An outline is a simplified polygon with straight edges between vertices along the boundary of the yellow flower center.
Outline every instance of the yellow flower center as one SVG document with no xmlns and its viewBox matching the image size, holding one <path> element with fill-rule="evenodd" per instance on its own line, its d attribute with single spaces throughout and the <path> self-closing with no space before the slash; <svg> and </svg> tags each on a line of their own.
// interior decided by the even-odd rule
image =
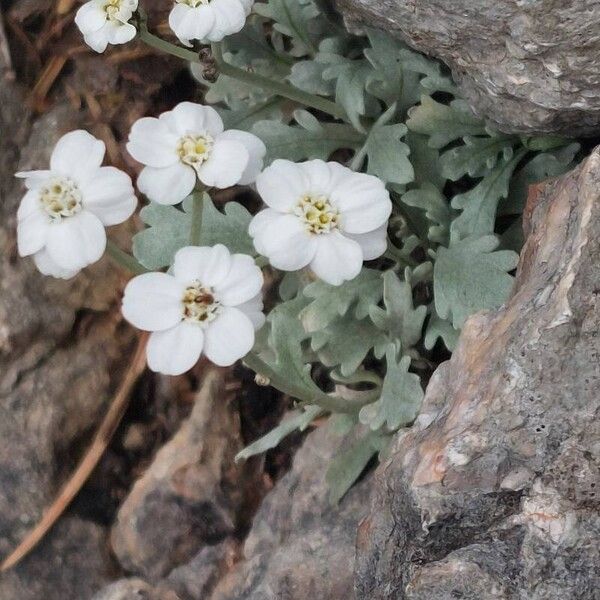
<svg viewBox="0 0 600 600">
<path fill-rule="evenodd" d="M 294 214 L 300 218 L 305 224 L 309 233 L 319 234 L 328 233 L 338 227 L 339 211 L 333 207 L 325 196 L 317 196 L 308 194 L 302 197 L 294 210 Z"/>
<path fill-rule="evenodd" d="M 182 162 L 197 169 L 209 158 L 214 142 L 213 138 L 208 134 L 202 135 L 187 135 L 180 139 L 177 146 L 177 152 Z"/>
<path fill-rule="evenodd" d="M 103 8 L 106 14 L 109 21 L 116 22 L 120 22 L 119 15 L 121 10 L 122 0 L 105 0 Z"/>
<path fill-rule="evenodd" d="M 199 6 L 203 5 L 207 5 L 209 4 L 211 0 L 175 0 L 175 2 L 181 4 L 185 4 L 193 8 L 199 7 Z"/>
<path fill-rule="evenodd" d="M 82 207 L 82 195 L 77 185 L 71 179 L 58 177 L 54 177 L 47 182 L 40 190 L 40 201 L 43 208 L 53 219 L 59 220 L 64 217 L 69 217 L 74 215 L 81 211 Z"/>
<path fill-rule="evenodd" d="M 194 323 L 203 324 L 207 324 L 214 320 L 217 316 L 220 308 L 220 304 L 216 299 L 211 288 L 203 286 L 199 281 L 193 281 L 186 289 L 182 298 L 183 312 L 183 320 Z"/>
</svg>

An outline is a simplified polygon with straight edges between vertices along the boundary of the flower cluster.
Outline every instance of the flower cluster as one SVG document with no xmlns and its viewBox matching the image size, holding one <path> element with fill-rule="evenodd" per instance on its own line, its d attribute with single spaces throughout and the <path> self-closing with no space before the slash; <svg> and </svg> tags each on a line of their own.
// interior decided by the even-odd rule
<svg viewBox="0 0 600 600">
<path fill-rule="evenodd" d="M 100 53 L 104 52 L 109 44 L 117 45 L 126 43 L 134 39 L 137 34 L 137 28 L 129 22 L 138 7 L 138 0 L 91 0 L 80 7 L 75 18 L 75 22 L 84 36 L 84 40 L 91 48 Z"/>
<path fill-rule="evenodd" d="M 170 375 L 179 375 L 191 369 L 203 354 L 216 365 L 229 366 L 249 352 L 254 344 L 254 332 L 264 324 L 264 319 L 261 292 L 263 281 L 262 273 L 250 256 L 239 254 L 232 255 L 224 245 L 210 247 L 186 247 L 179 250 L 175 256 L 172 273 L 149 273 L 138 276 L 131 280 L 125 290 L 122 310 L 126 319 L 140 329 L 153 332 L 150 337 L 147 352 L 149 368 Z"/>
<path fill-rule="evenodd" d="M 192 192 L 198 180 L 207 187 L 226 188 L 238 184 L 246 185 L 254 182 L 262 168 L 266 149 L 260 138 L 246 132 L 234 130 L 224 131 L 223 121 L 214 108 L 183 101 L 171 111 L 162 114 L 159 118 L 142 118 L 133 125 L 127 147 L 129 154 L 144 166 L 137 183 L 139 190 L 151 200 L 161 204 L 178 204 Z"/>
<path fill-rule="evenodd" d="M 169 16 L 169 24 L 173 32 L 184 45 L 191 46 L 191 40 L 198 40 L 205 43 L 218 42 L 227 36 L 241 31 L 252 8 L 255 0 L 175 0 Z M 90 0 L 80 7 L 74 20 L 84 36 L 84 40 L 91 48 L 100 53 L 104 52 L 109 44 L 115 45 L 124 44 L 134 39 L 138 33 L 136 27 L 131 21 L 138 8 L 138 0 Z"/>
<path fill-rule="evenodd" d="M 250 232 L 258 252 L 268 257 L 271 264 L 280 270 L 293 271 L 309 266 L 316 276 L 334 286 L 355 278 L 360 273 L 363 261 L 377 258 L 385 252 L 387 245 L 387 223 L 392 210 L 389 194 L 381 180 L 369 175 L 354 172 L 338 163 L 315 160 L 298 164 L 285 160 L 276 160 L 258 176 L 256 184 L 258 192 L 268 207 L 255 216 L 250 226 Z"/>
<path fill-rule="evenodd" d="M 99 260 L 105 251 L 106 241 L 105 227 L 123 222 L 129 218 L 135 210 L 137 203 L 130 177 L 114 167 L 101 167 L 105 153 L 105 144 L 81 129 L 67 134 L 60 139 L 52 153 L 49 170 L 30 171 L 17 173 L 17 177 L 24 178 L 28 190 L 22 200 L 17 213 L 18 250 L 21 256 L 33 255 L 35 263 L 42 273 L 61 278 L 71 278 L 85 267 Z"/>
<path fill-rule="evenodd" d="M 157 118 L 142 118 L 133 124 L 126 149 L 143 167 L 137 182 L 138 189 L 156 204 L 178 205 L 198 187 L 215 188 L 254 184 L 267 206 L 255 216 L 248 227 L 257 252 L 267 257 L 273 267 L 287 272 L 309 267 L 316 276 L 336 286 L 359 275 L 363 262 L 381 256 L 386 248 L 386 225 L 391 212 L 391 201 L 383 183 L 373 176 L 357 173 L 337 163 L 316 160 L 299 164 L 279 159 L 262 171 L 266 148 L 259 138 L 245 131 L 224 130 L 223 121 L 213 108 L 185 101 Z M 246 355 L 254 346 L 254 332 L 264 324 L 261 292 L 264 276 L 251 255 L 233 254 L 221 244 L 212 247 L 183 247 L 177 252 L 171 271 L 147 273 L 135 277 L 126 288 L 123 301 L 123 316 L 134 326 L 151 332 L 148 348 L 148 363 L 151 369 L 174 376 L 189 370 L 203 354 L 216 365 L 227 366 Z M 41 273 L 67 279 L 101 258 L 106 248 L 105 226 L 121 223 L 132 215 L 138 203 L 129 176 L 113 167 L 103 167 L 105 144 L 81 129 L 62 136 L 53 151 L 49 170 L 17 173 L 25 180 L 27 191 L 18 210 L 18 246 L 21 256 L 32 256 Z"/>
</svg>

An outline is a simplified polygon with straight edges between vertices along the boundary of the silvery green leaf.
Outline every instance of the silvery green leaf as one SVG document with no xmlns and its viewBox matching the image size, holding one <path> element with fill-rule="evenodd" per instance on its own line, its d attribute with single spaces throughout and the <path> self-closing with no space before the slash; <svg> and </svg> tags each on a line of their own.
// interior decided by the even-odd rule
<svg viewBox="0 0 600 600">
<path fill-rule="evenodd" d="M 527 191 L 529 186 L 549 178 L 559 176 L 572 168 L 575 156 L 580 148 L 580 144 L 572 143 L 555 150 L 538 154 L 526 163 L 514 176 L 511 181 L 508 196 L 505 201 L 501 201 L 498 212 L 500 215 L 519 214 L 523 211 L 527 196 Z"/>
<path fill-rule="evenodd" d="M 410 284 L 399 279 L 395 272 L 390 270 L 383 274 L 384 288 L 383 297 L 385 310 L 375 306 L 371 306 L 370 313 L 371 320 L 380 330 L 385 331 L 392 341 L 399 341 L 401 349 L 405 352 L 417 344 L 421 338 L 423 325 L 428 309 L 424 306 L 414 307 L 412 288 Z"/>
<path fill-rule="evenodd" d="M 493 234 L 481 237 L 473 237 L 452 243 L 449 248 L 440 247 L 437 252 L 437 256 L 434 267 L 434 293 L 436 310 L 442 318 L 452 320 L 454 329 L 460 329 L 468 316 L 480 310 L 497 308 L 506 301 L 513 283 L 513 277 L 507 273 L 517 267 L 518 255 L 510 250 L 494 251 L 498 245 L 498 240 Z"/>
<path fill-rule="evenodd" d="M 423 183 L 421 187 L 409 191 L 401 196 L 401 201 L 406 205 L 418 208 L 424 211 L 429 223 L 427 237 L 433 242 L 447 245 L 452 214 L 449 204 L 437 187 L 429 183 Z"/>
<path fill-rule="evenodd" d="M 301 280 L 298 272 L 286 272 L 284 275 L 279 286 L 279 293 L 280 297 L 284 302 L 295 298 L 301 289 Z"/>
<path fill-rule="evenodd" d="M 426 332 L 424 340 L 424 345 L 427 350 L 432 350 L 438 339 L 441 339 L 448 350 L 453 351 L 456 346 L 460 332 L 455 329 L 450 321 L 440 318 L 433 305 L 431 308 L 431 314 L 426 327 Z"/>
<path fill-rule="evenodd" d="M 358 320 L 352 315 L 347 314 L 331 323 L 326 329 L 315 331 L 311 336 L 311 348 L 316 351 L 320 361 L 327 367 L 339 366 L 342 375 L 347 376 L 355 372 L 361 364 L 370 350 L 384 342 L 385 338 L 381 331 L 377 329 L 371 321 L 366 319 Z"/>
<path fill-rule="evenodd" d="M 328 421 L 328 425 L 333 435 L 340 436 L 340 437 L 349 434 L 352 429 L 357 423 L 355 416 L 350 414 L 338 413 L 331 416 Z"/>
<path fill-rule="evenodd" d="M 312 94 L 328 96 L 334 94 L 335 84 L 332 80 L 323 80 L 323 73 L 327 65 L 314 60 L 297 61 L 292 67 L 291 72 L 288 78 L 289 82 L 297 88 Z"/>
<path fill-rule="evenodd" d="M 394 431 L 413 422 L 417 416 L 421 406 L 424 395 L 419 376 L 408 371 L 412 360 L 407 356 L 402 357 L 399 363 L 396 359 L 396 350 L 393 345 L 388 348 L 386 355 L 387 370 L 382 389 L 380 399 L 376 402 L 362 408 L 359 415 L 360 422 L 375 431 L 385 426 L 388 431 Z"/>
<path fill-rule="evenodd" d="M 414 178 L 414 171 L 409 159 L 410 149 L 402 140 L 407 132 L 407 127 L 403 124 L 375 126 L 371 131 L 366 143 L 366 149 L 368 157 L 368 173 L 375 175 L 387 183 L 405 184 L 411 182 Z"/>
<path fill-rule="evenodd" d="M 502 161 L 473 188 L 467 192 L 454 197 L 452 201 L 452 207 L 463 212 L 451 223 L 451 239 L 461 239 L 473 236 L 479 236 L 493 233 L 496 217 L 496 213 L 499 201 L 508 194 L 510 180 L 516 167 L 527 151 L 521 150 L 513 159 L 507 162 Z"/>
<path fill-rule="evenodd" d="M 133 252 L 138 261 L 148 269 L 156 270 L 170 265 L 177 250 L 189 244 L 191 224 L 191 198 L 183 202 L 183 211 L 175 207 L 151 203 L 141 210 L 140 216 L 148 228 L 133 236 Z M 246 208 L 236 202 L 230 202 L 225 205 L 224 212 L 220 212 L 215 206 L 208 194 L 204 194 L 203 204 L 203 218 L 200 238 L 202 245 L 213 245 L 219 243 L 226 245 L 231 251 L 254 255 L 253 243 L 247 232 L 251 217 Z"/>
<path fill-rule="evenodd" d="M 496 165 L 499 157 L 508 162 L 512 157 L 514 145 L 518 142 L 518 138 L 511 136 L 497 135 L 482 137 L 465 136 L 463 145 L 458 146 L 445 152 L 441 157 L 442 176 L 455 182 L 466 174 L 472 177 L 481 177 L 486 170 L 493 169 Z"/>
<path fill-rule="evenodd" d="M 336 319 L 344 315 L 354 306 L 353 316 L 357 319 L 363 319 L 368 316 L 370 306 L 375 305 L 381 300 L 383 292 L 383 282 L 380 271 L 364 268 L 358 277 L 339 286 L 334 286 L 321 281 L 314 282 L 306 286 L 303 291 L 305 297 L 312 301 L 301 311 L 300 316 L 304 327 L 307 332 L 315 332 L 324 329 Z"/>
<path fill-rule="evenodd" d="M 333 152 L 341 148 L 356 149 L 362 145 L 365 138 L 350 125 L 335 123 L 322 123 L 318 130 L 312 129 L 308 130 L 298 126 L 284 124 L 278 121 L 259 121 L 252 127 L 252 132 L 263 140 L 267 148 L 266 166 L 278 157 L 294 161 L 317 158 L 327 160 Z"/>
<path fill-rule="evenodd" d="M 349 490 L 365 469 L 372 458 L 387 445 L 388 438 L 383 437 L 375 433 L 368 433 L 367 435 L 357 440 L 348 448 L 343 450 L 331 461 L 326 475 L 326 479 L 329 489 L 329 499 L 332 504 L 337 504 Z"/>
<path fill-rule="evenodd" d="M 282 303 L 272 310 L 267 319 L 270 329 L 268 339 L 269 351 L 264 351 L 259 355 L 264 364 L 260 372 L 272 381 L 277 381 L 276 387 L 281 391 L 295 398 L 308 401 L 325 395 L 310 377 L 310 365 L 305 359 L 302 346 L 308 335 L 303 328 L 298 316 L 306 301 L 305 297 L 299 296 L 295 299 Z"/>
<path fill-rule="evenodd" d="M 284 418 L 281 424 L 262 437 L 246 447 L 236 455 L 235 460 L 237 462 L 265 452 L 279 445 L 282 440 L 296 430 L 303 431 L 311 424 L 314 419 L 324 412 L 320 407 L 312 405 L 300 410 L 296 411 Z"/>
<path fill-rule="evenodd" d="M 293 56 L 304 56 L 308 54 L 316 54 L 319 39 L 328 28 L 314 3 L 310 0 L 269 0 L 265 3 L 255 3 L 254 12 L 272 21 L 274 29 L 292 40 L 293 47 L 291 52 Z"/>
<path fill-rule="evenodd" d="M 425 183 L 433 185 L 441 191 L 446 183 L 446 178 L 441 173 L 440 154 L 438 150 L 429 146 L 427 136 L 419 134 L 410 130 L 404 138 L 410 149 L 410 160 L 415 173 L 414 182 L 415 186 L 421 186 Z"/>
<path fill-rule="evenodd" d="M 338 56 L 335 63 L 329 64 L 323 72 L 324 80 L 335 80 L 335 95 L 336 101 L 345 111 L 350 121 L 359 132 L 364 130 L 360 120 L 365 115 L 374 107 L 369 107 L 369 99 L 366 95 L 366 86 L 373 74 L 373 68 L 367 60 L 350 60 Z"/>
<path fill-rule="evenodd" d="M 473 115 L 471 111 L 463 101 L 454 100 L 449 106 L 435 101 L 430 96 L 422 96 L 420 105 L 412 108 L 409 112 L 409 118 L 406 123 L 409 129 L 417 133 L 429 135 L 429 145 L 433 148 L 441 149 L 451 142 L 467 135 L 482 135 L 486 134 L 484 122 Z"/>
<path fill-rule="evenodd" d="M 239 110 L 233 110 L 216 108 L 224 122 L 225 129 L 237 129 L 246 131 L 250 131 L 255 123 L 266 119 L 278 121 L 282 121 L 282 115 L 281 108 L 282 100 L 276 97 L 272 97 L 262 103 L 249 105 Z"/>
</svg>

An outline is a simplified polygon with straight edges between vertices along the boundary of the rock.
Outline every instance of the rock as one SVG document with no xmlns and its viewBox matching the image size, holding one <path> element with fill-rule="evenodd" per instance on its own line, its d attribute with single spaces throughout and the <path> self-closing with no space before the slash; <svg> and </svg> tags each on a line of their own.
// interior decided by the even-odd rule
<svg viewBox="0 0 600 600">
<path fill-rule="evenodd" d="M 158 591 L 152 586 L 143 580 L 136 578 L 130 579 L 121 579 L 111 584 L 95 595 L 91 600 L 168 600 L 160 596 Z M 171 595 L 171 600 L 180 600 L 175 596 Z"/>
<path fill-rule="evenodd" d="M 62 519 L 38 547 L 15 568 L 0 577 L 0 599 L 5 600 L 43 600 L 89 599 L 95 591 L 108 582 L 111 566 L 105 542 L 105 532 L 103 527 L 72 517 Z"/>
<path fill-rule="evenodd" d="M 505 307 L 495 312 L 477 314 L 467 321 L 452 360 L 442 365 L 426 391 L 426 405 L 443 407 L 429 426 L 419 427 L 396 440 L 390 459 L 378 469 L 370 516 L 360 525 L 356 579 L 357 599 L 447 600 L 454 598 L 485 600 L 593 600 L 598 598 L 600 553 L 599 545 L 600 429 L 598 418 L 600 395 L 600 286 L 600 150 L 596 150 L 578 169 L 531 196 L 527 211 L 529 236 L 523 251 L 513 294 Z"/>
<path fill-rule="evenodd" d="M 337 506 L 331 506 L 328 501 L 328 487 L 324 477 L 330 460 L 339 451 L 342 441 L 323 426 L 309 435 L 301 449 L 296 454 L 291 471 L 285 475 L 265 499 L 254 520 L 254 524 L 245 543 L 243 562 L 219 583 L 210 600 L 307 600 L 311 598 L 327 598 L 331 600 L 350 600 L 353 596 L 353 574 L 356 528 L 368 505 L 369 479 L 355 486 Z"/>
<path fill-rule="evenodd" d="M 221 578 L 231 569 L 239 554 L 239 544 L 231 539 L 226 540 L 215 546 L 206 546 L 187 564 L 173 570 L 166 579 L 159 584 L 158 588 L 164 595 L 168 592 L 176 593 L 181 600 L 204 600 L 210 598 L 210 595 Z"/>
<path fill-rule="evenodd" d="M 495 123 L 503 131 L 525 133 L 547 133 L 574 136 L 597 135 L 600 131 L 600 79 L 597 66 L 600 43 L 597 30 L 600 19 L 600 4 L 586 0 L 563 2 L 555 0 L 371 0 L 335 0 L 337 6 L 346 16 L 351 26 L 364 25 L 381 28 L 398 34 L 417 50 L 441 59 L 451 67 L 464 95 L 478 114 Z"/>
<path fill-rule="evenodd" d="M 235 465 L 234 457 L 243 446 L 238 415 L 232 404 L 232 394 L 227 393 L 225 387 L 225 371 L 212 370 L 207 373 L 190 417 L 171 441 L 160 450 L 148 470 L 136 483 L 120 509 L 112 536 L 113 549 L 123 567 L 128 571 L 142 574 L 153 579 L 166 575 L 172 569 L 188 561 L 205 545 L 216 543 L 235 531 L 238 511 L 244 500 L 243 465 Z"/>
</svg>

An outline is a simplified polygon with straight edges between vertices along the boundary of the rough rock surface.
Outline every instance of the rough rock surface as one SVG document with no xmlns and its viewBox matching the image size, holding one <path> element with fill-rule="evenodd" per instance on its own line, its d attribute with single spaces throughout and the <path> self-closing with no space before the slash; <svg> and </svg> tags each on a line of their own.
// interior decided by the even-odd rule
<svg viewBox="0 0 600 600">
<path fill-rule="evenodd" d="M 244 466 L 235 464 L 234 457 L 243 446 L 240 431 L 239 417 L 232 404 L 232 396 L 225 391 L 225 371 L 212 370 L 207 373 L 190 417 L 171 441 L 160 450 L 148 470 L 136 483 L 120 510 L 112 535 L 113 548 L 120 562 L 125 569 L 154 579 L 167 574 L 170 570 L 192 558 L 203 545 L 216 543 L 235 531 L 236 525 L 236 514 L 244 499 L 243 478 Z"/>
<path fill-rule="evenodd" d="M 505 307 L 496 312 L 476 315 L 468 320 L 453 358 L 439 369 L 427 390 L 426 403 L 443 406 L 439 414 L 428 427 L 418 428 L 398 439 L 391 457 L 378 471 L 371 514 L 360 526 L 356 580 L 358 599 L 448 600 L 455 598 L 483 600 L 593 600 L 598 599 L 600 552 L 600 446 L 599 442 L 600 374 L 600 151 L 596 150 L 580 168 L 529 197 L 529 236 L 521 258 L 514 293 Z"/>
<path fill-rule="evenodd" d="M 569 136 L 596 135 L 600 132 L 600 74 L 598 70 L 598 56 L 600 52 L 600 3 L 594 0 L 454 0 L 335 0 L 337 6 L 346 16 L 350 24 L 377 27 L 399 33 L 412 47 L 441 59 L 452 68 L 464 95 L 479 114 L 495 122 L 501 130 L 514 132 L 534 132 L 557 133 Z"/>
<path fill-rule="evenodd" d="M 237 568 L 220 582 L 210 600 L 307 600 L 311 598 L 328 598 L 332 600 L 349 600 L 353 598 L 353 569 L 355 554 L 355 541 L 357 524 L 368 508 L 369 480 L 365 480 L 350 491 L 337 507 L 328 503 L 328 487 L 324 479 L 328 463 L 340 449 L 341 441 L 324 426 L 309 435 L 301 449 L 297 453 L 291 470 L 265 499 L 255 518 L 253 527 L 245 543 L 244 559 Z"/>
</svg>

